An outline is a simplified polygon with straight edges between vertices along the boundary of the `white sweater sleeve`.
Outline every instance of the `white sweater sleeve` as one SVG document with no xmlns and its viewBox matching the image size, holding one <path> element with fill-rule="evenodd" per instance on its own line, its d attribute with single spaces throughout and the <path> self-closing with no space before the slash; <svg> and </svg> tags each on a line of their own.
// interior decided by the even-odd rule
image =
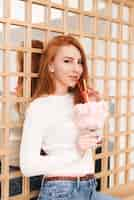
<svg viewBox="0 0 134 200">
<path fill-rule="evenodd" d="M 65 160 L 63 161 L 61 156 L 48 155 L 44 156 L 40 155 L 43 134 L 45 131 L 45 122 L 47 125 L 48 121 L 48 114 L 46 111 L 46 115 L 39 107 L 32 105 L 34 106 L 29 106 L 26 112 L 25 118 L 23 126 L 23 130 L 20 148 L 20 166 L 21 170 L 24 175 L 29 177 L 30 176 L 43 175 L 41 174 L 47 175 L 47 173 L 51 173 L 54 171 L 52 170 L 57 170 L 69 164 L 68 161 Z M 75 163 L 76 165 L 76 160 Z"/>
</svg>

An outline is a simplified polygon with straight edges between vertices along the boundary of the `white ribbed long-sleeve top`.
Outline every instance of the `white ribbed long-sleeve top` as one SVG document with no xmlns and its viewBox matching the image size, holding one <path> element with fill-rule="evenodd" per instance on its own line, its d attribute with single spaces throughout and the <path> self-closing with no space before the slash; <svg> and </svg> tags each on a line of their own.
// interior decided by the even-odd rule
<svg viewBox="0 0 134 200">
<path fill-rule="evenodd" d="M 61 96 L 55 95 L 43 96 L 36 99 L 31 102 L 26 110 L 25 118 L 24 122 L 21 142 L 20 149 L 20 166 L 22 173 L 26 176 L 47 175 L 45 176 L 62 175 L 67 176 L 72 175 L 70 176 L 84 175 L 88 173 L 94 173 L 94 162 L 92 156 L 92 152 L 90 148 L 85 155 L 81 156 L 76 145 L 77 138 L 80 133 L 74 121 L 74 115 L 73 110 L 74 106 L 73 101 L 73 95 L 69 94 Z M 40 155 L 41 147 L 47 153 L 48 154 L 44 156 Z"/>
</svg>

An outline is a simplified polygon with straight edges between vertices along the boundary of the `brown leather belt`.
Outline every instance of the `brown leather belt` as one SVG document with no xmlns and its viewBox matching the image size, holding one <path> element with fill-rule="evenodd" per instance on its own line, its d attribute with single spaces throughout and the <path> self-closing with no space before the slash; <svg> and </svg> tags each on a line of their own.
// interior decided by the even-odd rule
<svg viewBox="0 0 134 200">
<path fill-rule="evenodd" d="M 70 176 L 57 176 L 49 177 L 45 177 L 45 180 L 48 181 L 62 180 L 66 180 L 77 181 L 78 180 L 83 181 L 95 178 L 94 174 L 88 174 L 84 176 L 74 176 L 76 177 Z"/>
</svg>

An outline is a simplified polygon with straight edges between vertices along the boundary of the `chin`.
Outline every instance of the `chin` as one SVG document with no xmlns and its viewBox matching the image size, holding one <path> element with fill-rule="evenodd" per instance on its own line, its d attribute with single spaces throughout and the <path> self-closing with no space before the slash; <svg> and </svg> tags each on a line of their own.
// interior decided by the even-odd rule
<svg viewBox="0 0 134 200">
<path fill-rule="evenodd" d="M 76 84 L 77 83 L 71 83 L 73 84 L 69 84 L 68 87 L 73 88 L 75 88 Z"/>
</svg>

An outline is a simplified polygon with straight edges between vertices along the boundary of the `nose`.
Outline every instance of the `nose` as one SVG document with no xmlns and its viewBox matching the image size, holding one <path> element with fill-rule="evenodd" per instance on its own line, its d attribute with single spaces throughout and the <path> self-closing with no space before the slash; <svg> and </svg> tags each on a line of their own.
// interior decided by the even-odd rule
<svg viewBox="0 0 134 200">
<path fill-rule="evenodd" d="M 75 60 L 73 66 L 74 64 L 73 69 L 73 71 L 79 74 L 81 74 L 83 70 L 82 65 L 79 64 L 77 60 Z"/>
</svg>

